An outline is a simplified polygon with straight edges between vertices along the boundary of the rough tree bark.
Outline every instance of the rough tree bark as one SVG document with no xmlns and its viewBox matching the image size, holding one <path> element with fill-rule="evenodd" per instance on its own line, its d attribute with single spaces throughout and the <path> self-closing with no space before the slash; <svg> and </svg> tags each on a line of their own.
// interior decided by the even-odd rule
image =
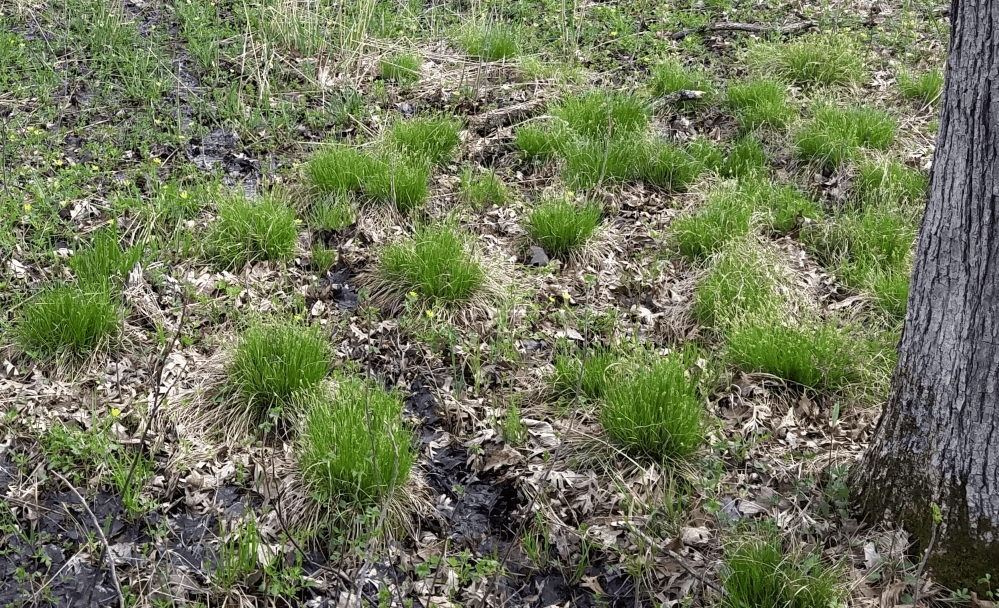
<svg viewBox="0 0 999 608">
<path fill-rule="evenodd" d="M 907 527 L 925 551 L 932 527 L 931 502 L 940 505 L 944 517 L 928 564 L 936 580 L 953 588 L 982 588 L 977 579 L 991 573 L 994 586 L 999 577 L 999 225 L 997 221 L 999 194 L 999 3 L 990 0 L 952 0 L 951 45 L 928 203 L 919 237 L 905 323 L 889 401 L 878 424 L 871 445 L 855 473 L 858 505 L 872 523 L 886 517 Z"/>
</svg>

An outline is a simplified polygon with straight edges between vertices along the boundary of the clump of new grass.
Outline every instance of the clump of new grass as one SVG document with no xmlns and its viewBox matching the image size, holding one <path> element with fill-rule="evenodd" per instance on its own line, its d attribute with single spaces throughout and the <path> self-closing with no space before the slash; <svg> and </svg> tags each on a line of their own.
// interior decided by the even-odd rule
<svg viewBox="0 0 999 608">
<path fill-rule="evenodd" d="M 583 246 L 594 232 L 601 218 L 602 210 L 600 205 L 592 201 L 576 202 L 567 197 L 555 197 L 544 201 L 529 214 L 525 227 L 531 240 L 541 246 L 548 254 L 556 257 L 569 255 Z"/>
<path fill-rule="evenodd" d="M 754 177 L 740 182 L 740 191 L 747 197 L 754 201 L 754 206 L 765 211 L 766 223 L 774 233 L 785 234 L 793 230 L 803 218 L 816 220 L 822 217 L 822 209 L 819 203 L 808 197 L 793 185 L 775 183 L 765 177 Z"/>
<path fill-rule="evenodd" d="M 298 397 L 296 405 L 306 413 L 297 455 L 302 474 L 314 498 L 323 505 L 336 505 L 342 501 L 368 504 L 391 499 L 389 492 L 405 484 L 416 458 L 412 434 L 402 423 L 403 400 L 400 395 L 358 378 L 342 378 L 331 392 L 320 390 L 307 392 Z"/>
<path fill-rule="evenodd" d="M 141 259 L 142 249 L 136 245 L 123 252 L 119 244 L 117 231 L 113 228 L 107 228 L 96 232 L 89 248 L 79 251 L 69 259 L 69 265 L 76 275 L 78 283 L 84 290 L 106 290 L 110 288 L 113 281 L 122 284 L 133 267 Z"/>
<path fill-rule="evenodd" d="M 813 119 L 795 134 L 795 149 L 797 157 L 826 167 L 835 168 L 856 155 L 859 148 L 885 149 L 893 143 L 898 127 L 896 120 L 881 110 L 866 107 L 842 109 L 829 105 L 821 105 L 815 109 Z"/>
<path fill-rule="evenodd" d="M 601 141 L 619 134 L 642 132 L 648 125 L 651 118 L 651 107 L 646 100 L 633 93 L 595 90 L 578 95 L 569 96 L 548 110 L 552 115 L 560 119 L 574 132 L 585 137 Z"/>
<path fill-rule="evenodd" d="M 569 186 L 584 190 L 590 189 L 600 184 L 620 184 L 635 177 L 637 168 L 644 166 L 647 162 L 646 152 L 642 142 L 627 136 L 621 136 L 603 140 L 577 136 L 560 143 L 560 149 L 564 162 L 562 178 Z"/>
<path fill-rule="evenodd" d="M 804 554 L 799 551 L 786 551 L 779 533 L 772 526 L 760 526 L 758 530 L 744 532 L 742 536 L 728 543 L 725 549 L 725 562 L 721 578 L 726 592 L 721 603 L 727 608 L 754 608 L 765 606 L 788 608 L 810 608 L 841 605 L 846 596 L 845 588 L 840 582 L 840 574 L 837 569 L 824 564 L 819 553 Z"/>
<path fill-rule="evenodd" d="M 561 396 L 574 396 L 578 384 L 581 395 L 591 399 L 597 399 L 602 398 L 614 375 L 613 369 L 619 362 L 619 358 L 614 354 L 604 349 L 594 349 L 586 353 L 585 360 L 582 355 L 573 355 L 565 353 L 560 353 L 556 355 L 554 363 L 555 370 L 552 381 L 555 392 Z M 582 376 L 580 379 L 580 367 L 582 363 Z"/>
<path fill-rule="evenodd" d="M 329 370 L 331 353 L 328 341 L 316 328 L 296 323 L 280 321 L 259 321 L 250 325 L 236 346 L 227 369 L 228 380 L 232 388 L 246 401 L 258 424 L 274 417 L 277 411 L 293 406 L 293 400 L 303 393 L 313 390 L 326 376 Z"/>
<path fill-rule="evenodd" d="M 685 192 L 708 168 L 716 168 L 721 162 L 721 153 L 709 141 L 698 139 L 685 146 L 664 140 L 655 140 L 644 147 L 644 158 L 639 157 L 638 175 L 648 184 L 664 188 L 672 192 Z M 641 150 L 637 144 L 632 141 L 631 146 L 637 150 Z"/>
<path fill-rule="evenodd" d="M 490 23 L 483 25 L 466 28 L 459 36 L 459 43 L 468 55 L 487 61 L 497 61 L 512 58 L 518 55 L 520 50 L 519 36 L 516 29 L 504 24 Z"/>
<path fill-rule="evenodd" d="M 899 89 L 905 98 L 926 105 L 933 105 L 941 98 L 944 81 L 944 75 L 939 68 L 934 68 L 917 76 L 908 70 L 901 70 L 897 75 L 897 81 Z"/>
<path fill-rule="evenodd" d="M 676 58 L 671 57 L 653 68 L 649 88 L 654 96 L 663 97 L 682 90 L 702 91 L 706 94 L 700 101 L 708 100 L 713 93 L 713 85 L 708 75 L 701 69 L 690 68 L 685 66 Z"/>
<path fill-rule="evenodd" d="M 907 167 L 895 160 L 887 161 L 869 161 L 859 165 L 855 185 L 857 203 L 861 206 L 882 205 L 886 204 L 898 207 L 913 206 L 921 206 L 925 203 L 928 187 L 928 176 L 921 171 Z"/>
<path fill-rule="evenodd" d="M 696 450 L 703 441 L 702 402 L 698 394 L 696 378 L 687 371 L 695 367 L 696 352 L 688 349 L 657 358 L 627 378 L 616 377 L 605 389 L 605 401 L 601 414 L 601 421 L 611 439 L 632 453 L 662 461 L 686 456 Z"/>
<path fill-rule="evenodd" d="M 727 94 L 728 105 L 735 113 L 743 130 L 752 130 L 765 125 L 775 129 L 782 129 L 795 117 L 796 112 L 789 104 L 785 87 L 782 83 L 774 80 L 761 79 L 728 85 Z"/>
<path fill-rule="evenodd" d="M 437 165 L 445 163 L 453 158 L 454 152 L 460 140 L 459 134 L 462 125 L 458 119 L 446 117 L 425 117 L 399 121 L 393 125 L 389 134 L 389 141 L 411 158 Z"/>
<path fill-rule="evenodd" d="M 377 276 L 383 290 L 398 300 L 412 292 L 436 305 L 451 306 L 471 301 L 485 284 L 485 272 L 480 262 L 467 252 L 462 236 L 451 227 L 443 225 L 418 229 L 412 239 L 390 245 L 383 251 L 378 263 Z"/>
<path fill-rule="evenodd" d="M 347 228 L 355 223 L 358 217 L 358 210 L 347 192 L 333 192 L 312 203 L 309 214 L 309 225 L 313 230 L 338 231 Z"/>
<path fill-rule="evenodd" d="M 297 226 L 294 209 L 270 195 L 256 201 L 248 199 L 245 195 L 234 194 L 224 198 L 218 205 L 218 214 L 206 237 L 205 250 L 208 258 L 218 267 L 225 270 L 238 270 L 247 264 L 262 261 L 284 261 L 292 255 L 297 239 Z"/>
<path fill-rule="evenodd" d="M 323 193 L 360 191 L 367 178 L 375 169 L 375 161 L 363 151 L 353 147 L 342 145 L 335 145 L 327 148 L 308 163 L 306 170 L 307 178 L 314 188 Z"/>
<path fill-rule="evenodd" d="M 108 287 L 90 285 L 87 290 L 71 285 L 60 285 L 46 288 L 24 305 L 15 332 L 21 348 L 31 356 L 42 359 L 63 356 L 74 358 L 84 357 L 100 347 L 109 343 L 120 331 L 121 318 L 119 309 L 113 302 Z"/>
<path fill-rule="evenodd" d="M 720 167 L 720 174 L 724 177 L 741 177 L 767 173 L 769 167 L 769 158 L 758 137 L 752 133 L 748 133 L 735 141 Z"/>
<path fill-rule="evenodd" d="M 462 172 L 459 194 L 459 199 L 470 205 L 478 211 L 493 206 L 501 206 L 507 201 L 507 189 L 502 180 L 494 171 L 490 170 L 475 173 L 471 168 L 467 168 Z"/>
<path fill-rule="evenodd" d="M 422 59 L 419 54 L 411 53 L 397 53 L 381 59 L 380 66 L 381 76 L 383 80 L 394 82 L 402 86 L 412 85 L 419 80 L 420 76 L 419 72 Z"/>
<path fill-rule="evenodd" d="M 770 374 L 805 387 L 816 389 L 837 390 L 859 382 L 863 379 L 861 362 L 863 346 L 846 328 L 836 324 L 808 318 L 791 321 L 779 314 L 762 314 L 744 320 L 727 333 L 727 357 L 732 364 L 750 373 L 760 372 Z"/>
<path fill-rule="evenodd" d="M 682 255 L 691 260 L 704 259 L 720 250 L 729 241 L 746 235 L 752 230 L 754 210 L 753 201 L 741 195 L 736 185 L 726 184 L 714 190 L 702 208 L 692 213 L 676 219 L 671 226 L 676 242 Z"/>
<path fill-rule="evenodd" d="M 782 308 L 788 299 L 782 288 L 791 285 L 791 275 L 776 256 L 764 249 L 754 237 L 731 240 L 711 259 L 708 270 L 697 284 L 692 314 L 701 325 L 723 331 L 735 326 L 742 318 L 776 311 Z"/>
<path fill-rule="evenodd" d="M 766 42 L 757 44 L 750 48 L 749 62 L 765 73 L 772 74 L 782 80 L 803 86 L 814 85 L 846 85 L 860 83 L 867 75 L 863 56 L 858 49 L 854 38 L 840 34 L 817 33 L 800 37 L 788 43 Z"/>
<path fill-rule="evenodd" d="M 527 161 L 542 160 L 547 160 L 552 158 L 557 154 L 559 137 L 555 128 L 550 125 L 539 123 L 535 121 L 521 126 L 516 129 L 514 136 L 514 144 Z"/>
<path fill-rule="evenodd" d="M 410 156 L 401 156 L 377 161 L 362 187 L 363 193 L 376 202 L 393 205 L 401 212 L 408 213 L 422 207 L 428 197 L 430 177 L 430 166 L 427 161 Z"/>
</svg>

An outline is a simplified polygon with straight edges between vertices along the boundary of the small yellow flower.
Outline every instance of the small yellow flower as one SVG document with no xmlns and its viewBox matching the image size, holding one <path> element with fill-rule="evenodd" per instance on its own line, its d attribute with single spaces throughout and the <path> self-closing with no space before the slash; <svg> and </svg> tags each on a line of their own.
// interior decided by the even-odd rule
<svg viewBox="0 0 999 608">
<path fill-rule="evenodd" d="M 30 211 L 32 207 L 30 204 L 25 204 L 24 206 L 24 210 L 26 211 Z"/>
<path fill-rule="evenodd" d="M 94 172 L 99 171 L 99 166 L 95 165 L 92 165 L 91 168 Z"/>
<path fill-rule="evenodd" d="M 567 196 L 571 198 L 575 195 L 574 191 L 570 190 L 571 191 L 567 191 Z"/>
<path fill-rule="evenodd" d="M 111 218 L 109 223 L 110 223 L 111 226 L 114 226 L 116 224 L 116 220 L 113 218 Z"/>
<path fill-rule="evenodd" d="M 411 291 L 410 293 L 409 291 L 409 296 L 414 298 L 417 297 L 417 293 L 415 291 Z"/>
<path fill-rule="evenodd" d="M 304 222 L 300 219 L 296 219 L 295 221 L 296 225 L 301 224 Z"/>
<path fill-rule="evenodd" d="M 63 161 L 59 159 L 57 159 L 52 163 L 56 166 L 59 167 L 63 165 Z"/>
<path fill-rule="evenodd" d="M 116 417 L 120 416 L 121 412 L 120 409 L 116 408 L 111 408 L 111 413 L 112 417 Z"/>
<path fill-rule="evenodd" d="M 159 158 L 154 158 L 153 160 L 154 164 L 161 164 L 162 160 Z"/>
<path fill-rule="evenodd" d="M 562 293 L 562 297 L 564 300 L 568 300 L 571 298 L 570 294 L 566 291 Z"/>
<path fill-rule="evenodd" d="M 426 310 L 425 312 L 428 318 L 433 318 L 434 314 L 432 310 Z"/>
<path fill-rule="evenodd" d="M 186 190 L 182 190 L 180 194 L 180 197 L 183 199 L 187 199 L 188 195 L 187 191 Z"/>
<path fill-rule="evenodd" d="M 295 315 L 294 318 L 295 321 L 300 321 L 302 320 L 302 316 L 300 315 Z"/>
</svg>

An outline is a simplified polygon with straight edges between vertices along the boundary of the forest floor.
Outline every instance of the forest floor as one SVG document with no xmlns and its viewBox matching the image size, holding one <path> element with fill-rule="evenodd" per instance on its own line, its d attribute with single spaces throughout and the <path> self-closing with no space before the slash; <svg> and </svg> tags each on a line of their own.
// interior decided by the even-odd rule
<svg viewBox="0 0 999 608">
<path fill-rule="evenodd" d="M 890 522 L 867 522 L 851 510 L 849 469 L 859 463 L 888 390 L 933 149 L 949 30 L 949 5 L 918 0 L 759 3 L 742 0 L 356 0 L 4 0 L 0 5 L 0 496 L 0 606 L 892 606 L 911 603 L 921 550 Z M 992 605 L 963 590 L 944 589 L 923 575 L 923 602 Z"/>
</svg>

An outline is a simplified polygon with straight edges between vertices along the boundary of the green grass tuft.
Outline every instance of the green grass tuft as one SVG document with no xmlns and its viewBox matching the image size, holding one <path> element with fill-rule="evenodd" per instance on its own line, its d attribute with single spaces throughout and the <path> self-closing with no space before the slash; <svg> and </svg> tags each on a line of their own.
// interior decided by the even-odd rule
<svg viewBox="0 0 999 608">
<path fill-rule="evenodd" d="M 760 70 L 797 85 L 841 85 L 858 84 L 866 78 L 866 69 L 863 57 L 857 47 L 855 38 L 844 34 L 817 33 L 802 36 L 788 43 L 766 42 L 757 44 L 751 47 L 748 60 Z"/>
<path fill-rule="evenodd" d="M 688 455 L 697 449 L 703 441 L 702 404 L 694 378 L 688 375 L 688 369 L 693 368 L 698 354 L 692 349 L 658 358 L 628 378 L 615 377 L 605 389 L 605 404 L 601 413 L 601 420 L 610 438 L 632 453 L 663 461 Z"/>
<path fill-rule="evenodd" d="M 238 270 L 247 264 L 262 261 L 282 261 L 288 259 L 294 251 L 298 231 L 294 209 L 269 195 L 255 202 L 240 194 L 232 194 L 219 202 L 217 218 L 210 228 L 205 240 L 205 253 L 214 264 L 223 270 Z"/>
<path fill-rule="evenodd" d="M 643 131 L 649 124 L 651 117 L 651 107 L 646 100 L 633 93 L 595 90 L 581 94 L 567 97 L 549 110 L 552 115 L 562 120 L 572 130 L 582 136 L 601 141 L 607 140 L 608 134 L 612 137 L 626 133 L 631 134 Z"/>
<path fill-rule="evenodd" d="M 429 194 L 430 166 L 428 162 L 410 157 L 392 157 L 377 162 L 363 185 L 363 191 L 368 197 L 376 202 L 393 205 L 403 214 L 422 208 Z"/>
<path fill-rule="evenodd" d="M 918 102 L 924 105 L 935 105 L 941 96 L 945 77 L 939 68 L 934 68 L 929 71 L 915 76 L 909 70 L 902 70 L 897 75 L 898 87 L 904 97 L 909 100 Z"/>
<path fill-rule="evenodd" d="M 685 146 L 663 140 L 655 140 L 646 146 L 645 157 L 639 167 L 639 176 L 648 184 L 664 188 L 672 192 L 685 192 L 704 172 L 708 164 L 714 164 L 720 156 L 714 156 L 710 149 L 711 143 L 698 143 Z"/>
<path fill-rule="evenodd" d="M 775 129 L 782 129 L 795 118 L 797 112 L 789 105 L 785 86 L 778 81 L 763 79 L 729 85 L 727 89 L 727 99 L 729 107 L 734 111 L 742 129 L 748 131 L 765 125 Z"/>
<path fill-rule="evenodd" d="M 307 178 L 314 188 L 323 193 L 360 191 L 367 178 L 371 175 L 375 168 L 375 163 L 372 158 L 357 148 L 337 144 L 326 149 L 310 161 L 306 169 Z"/>
<path fill-rule="evenodd" d="M 76 286 L 61 285 L 46 288 L 25 304 L 15 330 L 18 341 L 23 350 L 34 357 L 45 359 L 60 356 L 82 358 L 105 344 L 120 333 L 121 315 L 106 286 L 94 288 L 93 284 L 86 291 Z"/>
<path fill-rule="evenodd" d="M 730 241 L 712 258 L 707 272 L 697 285 L 692 313 L 695 319 L 702 325 L 721 331 L 735 327 L 742 318 L 777 311 L 786 303 L 787 297 L 781 290 L 781 286 L 790 287 L 791 277 L 776 255 L 764 249 L 754 237 Z"/>
<path fill-rule="evenodd" d="M 861 354 L 857 339 L 845 328 L 835 324 L 806 318 L 791 322 L 780 314 L 764 314 L 745 319 L 736 327 L 727 333 L 728 358 L 732 364 L 750 373 L 761 372 L 770 374 L 812 389 L 837 390 L 862 381 Z"/>
<path fill-rule="evenodd" d="M 769 170 L 769 159 L 758 137 L 752 133 L 748 133 L 735 141 L 720 168 L 720 174 L 724 177 L 741 177 L 764 174 Z"/>
<path fill-rule="evenodd" d="M 846 595 L 845 588 L 840 582 L 839 570 L 824 564 L 819 553 L 803 554 L 798 551 L 786 552 L 779 533 L 771 526 L 759 526 L 760 530 L 744 532 L 745 536 L 729 543 L 725 548 L 724 566 L 721 577 L 726 592 L 721 604 L 727 608 L 756 608 L 761 607 L 806 608 L 842 606 Z"/>
<path fill-rule="evenodd" d="M 754 210 L 753 201 L 742 196 L 736 185 L 728 184 L 714 190 L 702 208 L 693 213 L 678 218 L 672 222 L 671 227 L 681 254 L 691 260 L 704 259 L 720 250 L 728 241 L 747 235 L 752 231 Z"/>
<path fill-rule="evenodd" d="M 436 165 L 444 164 L 452 159 L 460 138 L 459 133 L 463 125 L 458 119 L 446 117 L 429 117 L 398 121 L 392 127 L 389 134 L 389 140 L 401 151 L 415 161 L 426 162 Z"/>
<path fill-rule="evenodd" d="M 555 370 L 552 382 L 555 392 L 561 396 L 572 397 L 575 393 L 578 382 L 581 395 L 591 399 L 598 399 L 603 397 L 614 375 L 612 370 L 619 362 L 619 357 L 605 350 L 598 350 L 594 349 L 587 353 L 584 363 L 581 357 L 562 353 L 556 355 L 554 363 Z M 580 382 L 580 366 L 583 362 L 582 377 Z"/>
<path fill-rule="evenodd" d="M 381 59 L 380 66 L 381 76 L 383 80 L 394 82 L 401 86 L 409 86 L 419 81 L 420 77 L 420 68 L 422 61 L 420 55 L 413 53 L 397 53 Z"/>
<path fill-rule="evenodd" d="M 531 212 L 524 227 L 532 240 L 543 248 L 548 254 L 556 257 L 568 255 L 582 247 L 593 234 L 601 218 L 602 210 L 600 205 L 591 201 L 578 204 L 566 197 L 556 197 L 543 202 Z"/>
<path fill-rule="evenodd" d="M 514 136 L 514 142 L 516 147 L 528 161 L 547 160 L 555 156 L 559 147 L 559 135 L 554 127 L 536 122 L 532 122 L 516 128 Z"/>
<path fill-rule="evenodd" d="M 110 289 L 113 282 L 118 286 L 122 285 L 135 264 L 141 260 L 142 250 L 141 246 L 134 246 L 123 252 L 119 245 L 117 231 L 113 228 L 107 228 L 96 232 L 89 248 L 79 251 L 69 259 L 69 265 L 76 275 L 78 283 L 84 290 L 114 291 Z"/>
<path fill-rule="evenodd" d="M 507 188 L 500 177 L 493 171 L 474 172 L 471 168 L 467 168 L 462 172 L 459 194 L 459 199 L 478 211 L 494 206 L 501 206 L 506 202 L 508 195 Z"/>
<path fill-rule="evenodd" d="M 887 149 L 894 141 L 898 126 L 894 118 L 883 111 L 872 108 L 857 108 L 841 109 L 828 105 L 821 105 L 815 109 L 813 118 L 795 134 L 795 150 L 798 157 L 833 169 L 854 157 L 861 146 L 876 149 Z"/>
<path fill-rule="evenodd" d="M 313 497 L 323 505 L 336 505 L 342 501 L 370 504 L 390 499 L 389 491 L 404 486 L 416 457 L 411 431 L 405 428 L 402 421 L 403 400 L 400 395 L 358 378 L 346 378 L 338 381 L 331 394 L 321 391 L 310 391 L 299 396 L 296 406 L 305 412 L 305 422 L 298 449 L 299 465 Z"/>
<path fill-rule="evenodd" d="M 924 207 L 928 191 L 928 176 L 921 171 L 907 167 L 896 160 L 878 162 L 874 161 L 862 163 L 859 167 L 854 185 L 856 192 L 856 201 L 859 206 L 890 205 L 898 207 L 915 206 Z"/>
<path fill-rule="evenodd" d="M 461 46 L 468 55 L 487 61 L 497 61 L 516 57 L 520 52 L 520 46 L 519 37 L 516 29 L 504 24 L 488 24 L 486 25 L 466 28 L 459 36 L 459 42 Z"/>
<path fill-rule="evenodd" d="M 230 384 L 251 408 L 257 422 L 262 423 L 276 416 L 282 410 L 293 406 L 293 400 L 302 393 L 311 391 L 326 377 L 330 366 L 331 349 L 328 342 L 317 328 L 282 321 L 260 322 L 254 323 L 245 331 L 235 349 L 227 369 L 227 373 Z"/>
<path fill-rule="evenodd" d="M 479 262 L 467 252 L 461 235 L 449 226 L 438 226 L 419 229 L 412 239 L 390 245 L 383 251 L 378 263 L 378 275 L 385 288 L 400 298 L 411 291 L 435 304 L 454 305 L 470 301 L 479 291 L 485 283 L 485 271 Z"/>
<path fill-rule="evenodd" d="M 332 192 L 312 204 L 309 214 L 309 227 L 315 230 L 336 231 L 342 230 L 356 223 L 358 216 L 358 210 L 347 192 Z"/>
</svg>

